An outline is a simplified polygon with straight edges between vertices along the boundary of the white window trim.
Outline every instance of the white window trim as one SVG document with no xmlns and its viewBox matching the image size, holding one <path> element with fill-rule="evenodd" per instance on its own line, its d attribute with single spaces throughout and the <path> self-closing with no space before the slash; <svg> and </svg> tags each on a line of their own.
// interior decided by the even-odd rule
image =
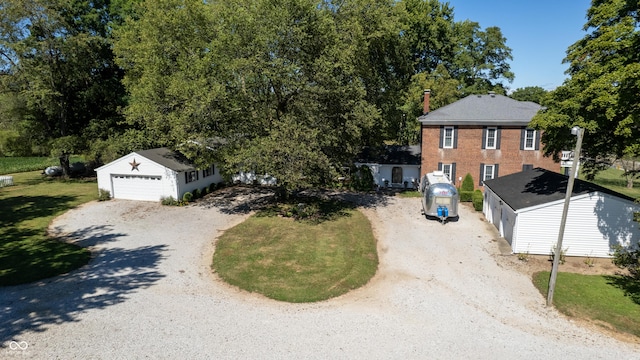
<svg viewBox="0 0 640 360">
<path fill-rule="evenodd" d="M 453 149 L 455 141 L 454 136 L 455 138 L 455 132 L 454 127 L 450 126 L 446 126 L 444 127 L 443 138 L 443 148 L 449 149 Z M 451 140 L 449 145 L 447 145 L 447 130 L 451 130 Z"/>
<path fill-rule="evenodd" d="M 442 164 L 442 171 L 451 181 L 451 172 L 453 167 L 452 164 Z M 448 166 L 448 170 L 449 171 L 445 170 Z"/>
<path fill-rule="evenodd" d="M 532 129 L 525 129 L 525 134 L 524 145 L 523 149 L 526 150 L 535 150 L 536 142 L 536 131 L 538 130 Z M 532 136 L 531 141 L 531 146 L 527 146 L 527 141 L 528 143 L 529 138 L 528 136 L 531 131 Z"/>
<path fill-rule="evenodd" d="M 484 176 L 483 181 L 494 179 L 495 168 L 495 164 L 486 164 L 488 165 L 484 165 Z M 491 170 L 491 177 L 488 177 L 489 172 L 488 171 L 489 167 Z"/>
<path fill-rule="evenodd" d="M 485 140 L 484 138 L 485 149 L 496 149 L 497 143 L 497 131 L 498 133 L 497 127 L 488 127 L 487 126 Z M 489 135 L 492 130 L 493 132 L 493 146 L 489 146 Z"/>
</svg>

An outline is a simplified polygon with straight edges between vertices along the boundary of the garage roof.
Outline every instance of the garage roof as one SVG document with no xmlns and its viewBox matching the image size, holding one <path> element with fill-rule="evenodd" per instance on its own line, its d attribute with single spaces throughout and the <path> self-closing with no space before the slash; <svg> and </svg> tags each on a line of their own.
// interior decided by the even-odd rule
<svg viewBox="0 0 640 360">
<path fill-rule="evenodd" d="M 137 154 L 177 172 L 193 170 L 195 167 L 185 156 L 178 152 L 165 148 L 155 148 L 146 150 L 136 151 Z"/>
<path fill-rule="evenodd" d="M 484 181 L 484 185 L 489 188 L 499 197 L 514 210 L 518 210 L 555 201 L 565 199 L 568 181 L 568 176 L 544 169 L 540 168 L 534 169 L 499 177 L 495 179 Z M 596 191 L 608 194 L 631 201 L 635 199 L 614 191 L 592 183 L 578 179 L 575 179 L 572 196 L 596 192 Z"/>
</svg>

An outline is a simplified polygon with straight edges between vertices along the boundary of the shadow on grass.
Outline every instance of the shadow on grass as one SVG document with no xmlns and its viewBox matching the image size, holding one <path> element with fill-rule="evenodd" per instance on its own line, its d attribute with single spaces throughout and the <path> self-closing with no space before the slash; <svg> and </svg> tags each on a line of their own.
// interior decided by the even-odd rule
<svg viewBox="0 0 640 360">
<path fill-rule="evenodd" d="M 197 201 L 195 205 L 208 208 L 215 207 L 225 214 L 245 214 L 255 211 L 263 211 L 272 212 L 272 208 L 279 205 L 275 197 L 275 189 L 269 187 L 253 186 L 234 186 L 218 190 Z M 380 192 L 361 192 L 314 189 L 300 192 L 294 195 L 285 202 L 279 202 L 283 204 L 317 203 L 323 213 L 320 217 L 325 218 L 346 213 L 345 209 L 358 207 L 373 208 L 387 205 L 391 196 L 395 196 L 397 192 L 391 192 L 387 194 Z M 343 203 L 345 204 L 333 204 L 333 202 Z"/>
<path fill-rule="evenodd" d="M 619 275 L 613 276 L 608 276 L 604 276 L 608 284 L 618 288 L 622 290 L 626 296 L 632 299 L 636 304 L 640 305 L 640 280 L 635 279 L 630 276 Z"/>
<path fill-rule="evenodd" d="M 69 209 L 71 203 L 76 200 L 75 196 L 62 195 L 58 196 L 18 196 L 5 198 L 0 200 L 0 206 L 3 210 L 0 219 L 0 228 L 4 228 L 12 226 L 18 223 L 34 219 L 50 216 Z"/>
<path fill-rule="evenodd" d="M 30 331 L 44 332 L 52 325 L 79 321 L 80 314 L 93 309 L 102 309 L 125 301 L 131 293 L 154 284 L 164 276 L 157 268 L 167 247 L 163 245 L 156 245 L 129 249 L 117 247 L 99 249 L 94 251 L 89 264 L 67 274 L 30 284 L 0 288 L 0 304 L 2 304 L 2 315 L 0 315 L 0 340 L 16 340 L 24 333 Z M 112 233 L 109 226 L 95 226 L 76 231 L 71 235 L 78 239 L 77 244 L 83 246 L 94 246 L 107 242 L 116 241 L 127 234 Z"/>
</svg>

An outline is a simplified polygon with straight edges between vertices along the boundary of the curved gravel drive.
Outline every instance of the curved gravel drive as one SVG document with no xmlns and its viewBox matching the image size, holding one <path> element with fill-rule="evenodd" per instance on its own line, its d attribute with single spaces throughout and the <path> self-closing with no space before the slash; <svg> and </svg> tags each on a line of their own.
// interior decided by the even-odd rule
<svg viewBox="0 0 640 360">
<path fill-rule="evenodd" d="M 640 356 L 639 345 L 620 342 L 572 322 L 545 306 L 545 301 L 526 276 L 500 262 L 495 230 L 465 206 L 460 207 L 460 220 L 443 225 L 420 216 L 420 200 L 377 196 L 368 199 L 362 211 L 370 218 L 379 239 L 380 269 L 369 285 L 335 299 L 313 304 L 291 304 L 278 302 L 225 285 L 209 269 L 215 239 L 220 232 L 244 220 L 256 198 L 240 205 L 221 198 L 201 206 L 165 207 L 155 203 L 116 201 L 89 203 L 58 218 L 51 224 L 51 232 L 68 235 L 78 243 L 92 249 L 94 256 L 90 264 L 69 274 L 29 285 L 0 288 L 0 359 L 15 355 L 34 358 L 88 359 L 136 358 L 231 359 L 286 358 L 295 359 L 410 358 L 451 359 L 455 358 L 506 359 L 572 358 L 577 359 L 631 359 Z"/>
</svg>

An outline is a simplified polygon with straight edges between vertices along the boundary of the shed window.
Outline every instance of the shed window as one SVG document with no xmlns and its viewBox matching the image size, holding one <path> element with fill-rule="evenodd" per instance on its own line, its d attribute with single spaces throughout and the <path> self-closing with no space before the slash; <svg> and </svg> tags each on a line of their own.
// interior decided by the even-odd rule
<svg viewBox="0 0 640 360">
<path fill-rule="evenodd" d="M 198 171 L 194 171 L 196 170 L 192 171 L 185 172 L 185 183 L 188 183 L 193 182 L 198 180 Z"/>
<path fill-rule="evenodd" d="M 203 170 L 202 169 L 203 174 L 203 178 L 206 177 L 213 175 L 215 172 L 214 165 L 211 165 L 210 167 Z"/>
</svg>

